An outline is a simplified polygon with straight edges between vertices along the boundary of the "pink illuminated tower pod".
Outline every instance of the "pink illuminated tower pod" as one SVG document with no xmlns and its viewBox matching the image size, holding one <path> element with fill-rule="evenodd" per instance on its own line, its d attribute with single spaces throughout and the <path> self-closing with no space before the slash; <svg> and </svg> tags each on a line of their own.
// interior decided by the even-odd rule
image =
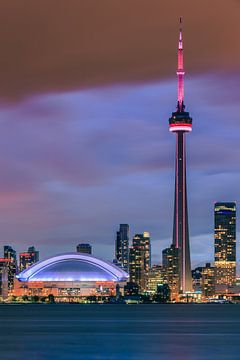
<svg viewBox="0 0 240 360">
<path fill-rule="evenodd" d="M 191 264 L 190 259 L 189 234 L 188 223 L 187 195 L 186 180 L 186 161 L 185 138 L 185 133 L 192 131 L 192 119 L 189 115 L 189 113 L 185 111 L 184 98 L 184 79 L 183 50 L 182 21 L 180 17 L 180 26 L 178 48 L 178 66 L 177 70 L 178 84 L 178 92 L 177 107 L 175 112 L 173 112 L 171 117 L 169 120 L 169 130 L 174 133 L 176 133 L 176 149 L 175 172 L 175 191 L 174 214 L 173 237 L 173 245 L 179 249 L 179 271 L 180 285 L 179 292 L 184 293 L 192 290 Z"/>
</svg>

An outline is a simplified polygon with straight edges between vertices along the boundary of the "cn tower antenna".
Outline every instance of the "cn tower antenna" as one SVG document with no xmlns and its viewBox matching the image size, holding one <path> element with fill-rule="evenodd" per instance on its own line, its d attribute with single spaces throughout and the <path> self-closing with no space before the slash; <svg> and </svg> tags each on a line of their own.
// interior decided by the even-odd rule
<svg viewBox="0 0 240 360">
<path fill-rule="evenodd" d="M 178 46 L 178 66 L 177 70 L 178 82 L 178 94 L 177 109 L 179 112 L 184 111 L 185 106 L 184 103 L 184 77 L 185 71 L 184 73 L 183 54 L 183 45 L 182 26 L 182 17 L 180 17 L 179 39 Z"/>
</svg>

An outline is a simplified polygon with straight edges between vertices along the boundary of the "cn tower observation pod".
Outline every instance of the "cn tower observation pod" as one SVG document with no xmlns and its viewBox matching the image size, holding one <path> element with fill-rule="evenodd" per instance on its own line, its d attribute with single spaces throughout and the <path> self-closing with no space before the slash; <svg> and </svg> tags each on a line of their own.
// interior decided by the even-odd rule
<svg viewBox="0 0 240 360">
<path fill-rule="evenodd" d="M 109 262 L 102 260 L 91 255 L 80 253 L 67 253 L 54 256 L 42 261 L 38 262 L 32 266 L 18 274 L 16 277 L 20 282 L 94 282 L 124 282 L 128 280 L 129 275 L 120 268 Z"/>
</svg>

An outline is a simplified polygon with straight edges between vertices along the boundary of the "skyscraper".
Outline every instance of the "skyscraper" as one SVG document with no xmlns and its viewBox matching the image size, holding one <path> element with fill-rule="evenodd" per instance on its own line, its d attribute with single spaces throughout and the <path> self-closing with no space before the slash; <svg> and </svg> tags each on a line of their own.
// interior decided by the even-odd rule
<svg viewBox="0 0 240 360">
<path fill-rule="evenodd" d="M 4 257 L 5 259 L 9 259 L 15 262 L 17 261 L 16 252 L 11 246 L 7 245 L 5 245 L 4 248 Z"/>
<path fill-rule="evenodd" d="M 189 113 L 185 111 L 184 96 L 184 80 L 183 51 L 183 46 L 182 29 L 180 28 L 178 50 L 178 66 L 177 70 L 178 84 L 178 94 L 177 107 L 175 112 L 173 112 L 171 117 L 169 120 L 169 130 L 176 134 L 176 148 L 175 171 L 175 193 L 174 214 L 173 237 L 173 244 L 179 251 L 179 264 L 180 292 L 192 291 L 191 265 L 190 260 L 189 237 L 187 200 L 186 177 L 186 155 L 185 134 L 192 130 L 192 119 L 189 115 Z M 180 20 L 180 25 L 181 27 L 181 18 Z"/>
<path fill-rule="evenodd" d="M 10 291 L 13 287 L 14 283 L 14 278 L 17 272 L 17 257 L 16 252 L 11 246 L 7 245 L 5 245 L 4 248 L 4 259 L 0 259 L 0 262 L 5 262 L 8 272 L 8 288 Z"/>
<path fill-rule="evenodd" d="M 167 281 L 169 285 L 171 292 L 171 299 L 175 301 L 178 297 L 179 291 L 179 284 L 180 280 L 179 273 L 179 250 L 176 246 L 172 244 L 169 248 L 164 249 L 162 252 L 162 261 L 163 267 L 165 270 Z"/>
<path fill-rule="evenodd" d="M 128 272 L 129 270 L 129 225 L 127 224 L 120 224 L 119 231 L 118 230 L 116 234 L 115 251 L 115 258 L 117 262 L 117 264 L 121 266 L 124 270 Z"/>
<path fill-rule="evenodd" d="M 0 299 L 1 297 L 4 301 L 8 296 L 8 269 L 6 263 L 5 263 L 1 261 L 0 264 Z"/>
<path fill-rule="evenodd" d="M 216 285 L 233 285 L 236 280 L 236 202 L 217 202 L 214 209 L 215 225 L 215 269 Z"/>
<path fill-rule="evenodd" d="M 82 243 L 80 244 L 78 244 L 76 248 L 77 252 L 82 253 L 90 254 L 91 256 L 92 252 L 92 246 L 90 244 Z"/>
<path fill-rule="evenodd" d="M 143 290 L 146 288 L 147 282 L 148 273 L 151 267 L 151 253 L 150 236 L 149 232 L 145 232 L 142 234 L 137 234 L 134 236 L 132 245 L 129 252 L 129 267 L 130 281 L 139 285 L 140 289 Z"/>
<path fill-rule="evenodd" d="M 22 271 L 25 269 L 26 269 L 35 263 L 39 260 L 39 251 L 36 251 L 36 250 L 34 246 L 30 247 L 29 247 L 27 252 L 21 253 L 19 255 L 19 270 Z"/>
</svg>

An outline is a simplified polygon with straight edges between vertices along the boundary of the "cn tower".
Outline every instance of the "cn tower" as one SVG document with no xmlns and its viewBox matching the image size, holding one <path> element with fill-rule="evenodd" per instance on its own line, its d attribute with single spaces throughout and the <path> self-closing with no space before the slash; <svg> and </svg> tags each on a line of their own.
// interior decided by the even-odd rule
<svg viewBox="0 0 240 360">
<path fill-rule="evenodd" d="M 180 292 L 184 293 L 192 290 L 191 262 L 190 261 L 189 235 L 188 220 L 187 196 L 186 179 L 186 144 L 185 134 L 192 130 L 192 119 L 189 115 L 189 113 L 185 111 L 184 96 L 184 79 L 183 50 L 182 21 L 180 17 L 180 26 L 178 48 L 178 66 L 177 70 L 178 84 L 178 95 L 176 111 L 174 112 L 169 120 L 169 129 L 171 132 L 176 134 L 176 148 L 175 171 L 175 192 L 174 213 L 173 236 L 173 245 L 178 248 L 179 258 L 179 282 L 180 280 L 179 288 Z"/>
</svg>

